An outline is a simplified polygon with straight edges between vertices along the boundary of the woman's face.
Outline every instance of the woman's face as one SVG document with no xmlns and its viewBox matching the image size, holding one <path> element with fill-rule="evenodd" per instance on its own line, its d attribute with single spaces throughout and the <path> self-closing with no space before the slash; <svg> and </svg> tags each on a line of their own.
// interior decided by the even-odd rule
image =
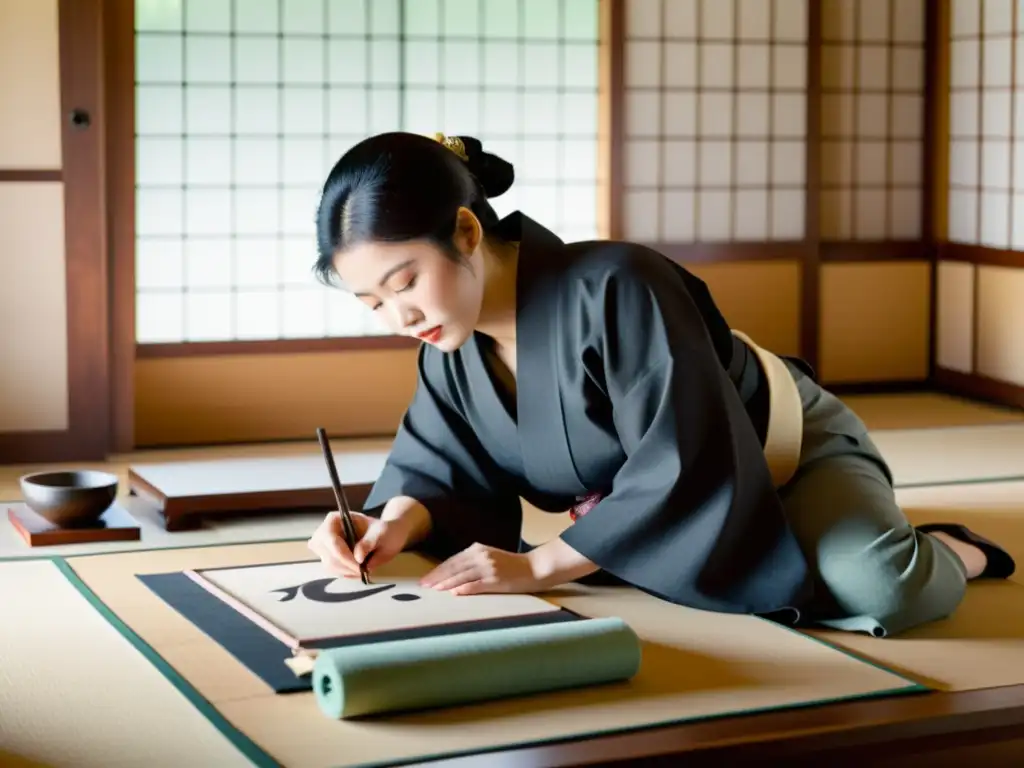
<svg viewBox="0 0 1024 768">
<path fill-rule="evenodd" d="M 458 262 L 432 243 L 421 241 L 394 243 L 362 243 L 347 249 L 334 258 L 335 269 L 342 282 L 395 334 L 413 337 L 434 345 L 444 351 L 452 351 L 458 348 L 472 335 L 480 316 L 483 292 L 483 261 L 480 252 L 479 225 L 471 215 L 469 222 L 461 215 L 454 242 L 464 259 Z"/>
</svg>

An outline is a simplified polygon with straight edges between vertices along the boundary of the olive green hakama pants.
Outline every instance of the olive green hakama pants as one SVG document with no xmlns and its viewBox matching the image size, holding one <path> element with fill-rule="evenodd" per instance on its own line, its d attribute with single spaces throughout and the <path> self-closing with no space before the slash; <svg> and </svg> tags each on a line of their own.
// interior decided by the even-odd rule
<svg viewBox="0 0 1024 768">
<path fill-rule="evenodd" d="M 799 468 L 791 480 L 779 490 L 786 516 L 811 568 L 815 582 L 815 599 L 801 610 L 800 625 L 816 625 L 886 637 L 949 616 L 963 600 L 967 582 L 965 567 L 959 557 L 942 541 L 911 526 L 895 498 L 891 472 L 861 419 L 845 404 L 791 364 L 787 363 L 796 379 L 804 410 L 804 435 Z"/>
</svg>

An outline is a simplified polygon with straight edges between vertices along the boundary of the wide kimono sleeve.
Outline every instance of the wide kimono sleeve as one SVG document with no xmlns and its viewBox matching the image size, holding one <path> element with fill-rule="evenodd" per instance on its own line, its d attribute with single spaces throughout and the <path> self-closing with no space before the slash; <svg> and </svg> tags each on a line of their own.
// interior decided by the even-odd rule
<svg viewBox="0 0 1024 768">
<path fill-rule="evenodd" d="M 720 360 L 690 288 L 671 262 L 643 261 L 614 271 L 605 281 L 597 301 L 590 302 L 593 323 L 601 330 L 604 385 L 613 407 L 614 424 L 626 458 L 613 479 L 610 492 L 562 534 L 563 540 L 606 572 L 665 600 L 701 609 L 739 613 L 795 612 L 810 590 L 807 564 L 785 518 L 755 429 Z"/>
<path fill-rule="evenodd" d="M 441 353 L 423 346 L 418 357 L 418 378 L 414 396 L 402 419 L 387 460 L 364 505 L 365 514 L 378 516 L 389 499 L 399 496 L 411 497 L 425 506 L 431 515 L 431 534 L 416 548 L 442 560 L 477 542 L 514 552 L 520 545 L 522 512 L 520 499 L 506 476 L 487 454 L 462 413 L 453 404 L 450 381 Z"/>
</svg>

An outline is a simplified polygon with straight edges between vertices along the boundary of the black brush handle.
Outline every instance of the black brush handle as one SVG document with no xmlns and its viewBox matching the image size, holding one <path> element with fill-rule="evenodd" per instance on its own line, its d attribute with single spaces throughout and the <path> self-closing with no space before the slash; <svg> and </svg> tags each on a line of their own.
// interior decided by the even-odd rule
<svg viewBox="0 0 1024 768">
<path fill-rule="evenodd" d="M 351 519 L 351 511 L 344 493 L 333 456 L 325 430 L 321 428 L 317 428 L 316 432 L 330 477 L 333 490 L 341 516 L 343 529 L 348 547 L 353 553 L 356 543 L 356 537 L 354 525 Z M 368 582 L 365 570 L 365 564 L 360 565 L 361 578 L 364 584 Z"/>
</svg>

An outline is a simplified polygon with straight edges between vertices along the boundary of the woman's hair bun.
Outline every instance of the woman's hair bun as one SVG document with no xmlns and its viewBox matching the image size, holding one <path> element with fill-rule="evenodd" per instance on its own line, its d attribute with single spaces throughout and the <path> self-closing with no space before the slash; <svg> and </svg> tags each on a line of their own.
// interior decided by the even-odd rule
<svg viewBox="0 0 1024 768">
<path fill-rule="evenodd" d="M 476 138 L 469 136 L 458 136 L 462 141 L 468 158 L 467 167 L 476 178 L 480 184 L 488 198 L 496 198 L 508 191 L 514 182 L 514 166 L 499 156 L 484 151 L 481 142 Z"/>
<path fill-rule="evenodd" d="M 484 150 L 479 140 L 470 136 L 448 136 L 438 133 L 432 138 L 410 132 L 387 132 L 365 138 L 346 151 L 331 169 L 323 186 L 317 212 L 317 243 L 319 252 L 315 268 L 319 281 L 331 286 L 336 275 L 334 260 L 339 252 L 355 244 L 365 242 L 402 242 L 425 239 L 435 242 L 448 253 L 453 252 L 451 239 L 458 209 L 467 206 L 477 217 L 488 234 L 503 239 L 509 237 L 502 220 L 487 200 L 509 191 L 514 179 L 513 164 Z"/>
</svg>

